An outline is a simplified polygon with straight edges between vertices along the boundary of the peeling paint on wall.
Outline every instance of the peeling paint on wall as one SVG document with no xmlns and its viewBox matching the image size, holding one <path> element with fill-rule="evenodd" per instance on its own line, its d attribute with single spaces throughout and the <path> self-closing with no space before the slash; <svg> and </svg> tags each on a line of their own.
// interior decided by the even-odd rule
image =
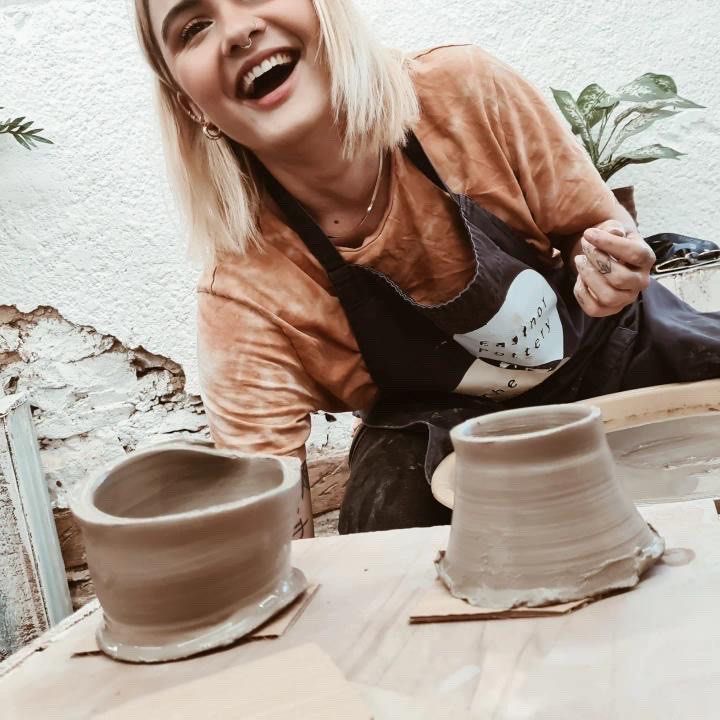
<svg viewBox="0 0 720 720">
<path fill-rule="evenodd" d="M 103 334 L 90 327 L 71 324 L 52 308 L 42 307 L 25 314 L 12 307 L 1 306 L 0 311 L 0 387 L 5 393 L 22 392 L 29 396 L 47 478 L 55 508 L 67 508 L 69 494 L 76 485 L 106 464 L 138 448 L 155 442 L 187 437 L 210 437 L 200 397 L 185 391 L 185 377 L 181 367 L 172 361 L 138 348 L 128 348 L 112 336 Z"/>
</svg>

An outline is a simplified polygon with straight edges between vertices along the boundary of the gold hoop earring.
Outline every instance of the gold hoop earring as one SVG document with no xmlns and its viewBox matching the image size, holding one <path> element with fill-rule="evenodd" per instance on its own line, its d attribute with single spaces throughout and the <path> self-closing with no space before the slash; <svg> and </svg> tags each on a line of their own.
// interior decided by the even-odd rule
<svg viewBox="0 0 720 720">
<path fill-rule="evenodd" d="M 185 114 L 194 122 L 198 124 L 203 124 L 203 118 L 195 114 L 189 106 L 182 93 L 178 92 L 176 94 L 176 100 L 178 104 Z"/>
<path fill-rule="evenodd" d="M 202 129 L 203 133 L 209 140 L 216 141 L 220 139 L 223 135 L 219 128 L 213 124 L 206 120 L 202 125 Z"/>
</svg>

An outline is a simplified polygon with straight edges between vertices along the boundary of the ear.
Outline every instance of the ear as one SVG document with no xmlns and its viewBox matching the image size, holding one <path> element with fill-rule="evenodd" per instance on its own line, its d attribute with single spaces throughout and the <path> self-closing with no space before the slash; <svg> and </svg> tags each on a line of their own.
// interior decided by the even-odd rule
<svg viewBox="0 0 720 720">
<path fill-rule="evenodd" d="M 199 124 L 203 124 L 203 115 L 199 108 L 185 95 L 181 92 L 176 92 L 176 101 L 183 111 L 195 122 Z"/>
</svg>

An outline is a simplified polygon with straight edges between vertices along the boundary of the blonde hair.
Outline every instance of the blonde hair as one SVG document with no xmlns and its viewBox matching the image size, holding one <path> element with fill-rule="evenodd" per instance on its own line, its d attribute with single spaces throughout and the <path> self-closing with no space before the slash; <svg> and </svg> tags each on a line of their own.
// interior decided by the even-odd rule
<svg viewBox="0 0 720 720">
<path fill-rule="evenodd" d="M 206 140 L 199 124 L 189 117 L 176 98 L 179 89 L 165 62 L 152 29 L 147 0 L 135 0 L 138 33 L 147 58 L 157 77 L 157 91 L 164 147 L 170 174 L 190 226 L 190 254 L 201 262 L 213 262 L 229 254 L 242 254 L 252 247 L 262 248 L 258 223 L 260 192 L 248 151 L 224 137 L 215 142 Z M 381 45 L 374 39 L 351 0 L 312 0 L 319 21 L 321 38 L 320 51 L 331 72 L 331 100 L 336 122 L 342 133 L 345 157 L 352 158 L 358 151 L 392 149 L 403 143 L 406 133 L 415 123 L 419 114 L 419 106 L 408 63 L 402 54 Z"/>
</svg>

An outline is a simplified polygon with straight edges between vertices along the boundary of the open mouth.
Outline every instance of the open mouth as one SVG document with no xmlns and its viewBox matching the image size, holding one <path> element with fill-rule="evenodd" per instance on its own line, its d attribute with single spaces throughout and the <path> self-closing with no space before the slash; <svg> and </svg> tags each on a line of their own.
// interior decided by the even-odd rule
<svg viewBox="0 0 720 720">
<path fill-rule="evenodd" d="M 257 64 L 241 77 L 238 84 L 238 95 L 242 98 L 254 100 L 260 100 L 276 90 L 286 82 L 294 70 L 300 58 L 300 52 L 292 50 L 283 50 L 276 53 Z"/>
</svg>

